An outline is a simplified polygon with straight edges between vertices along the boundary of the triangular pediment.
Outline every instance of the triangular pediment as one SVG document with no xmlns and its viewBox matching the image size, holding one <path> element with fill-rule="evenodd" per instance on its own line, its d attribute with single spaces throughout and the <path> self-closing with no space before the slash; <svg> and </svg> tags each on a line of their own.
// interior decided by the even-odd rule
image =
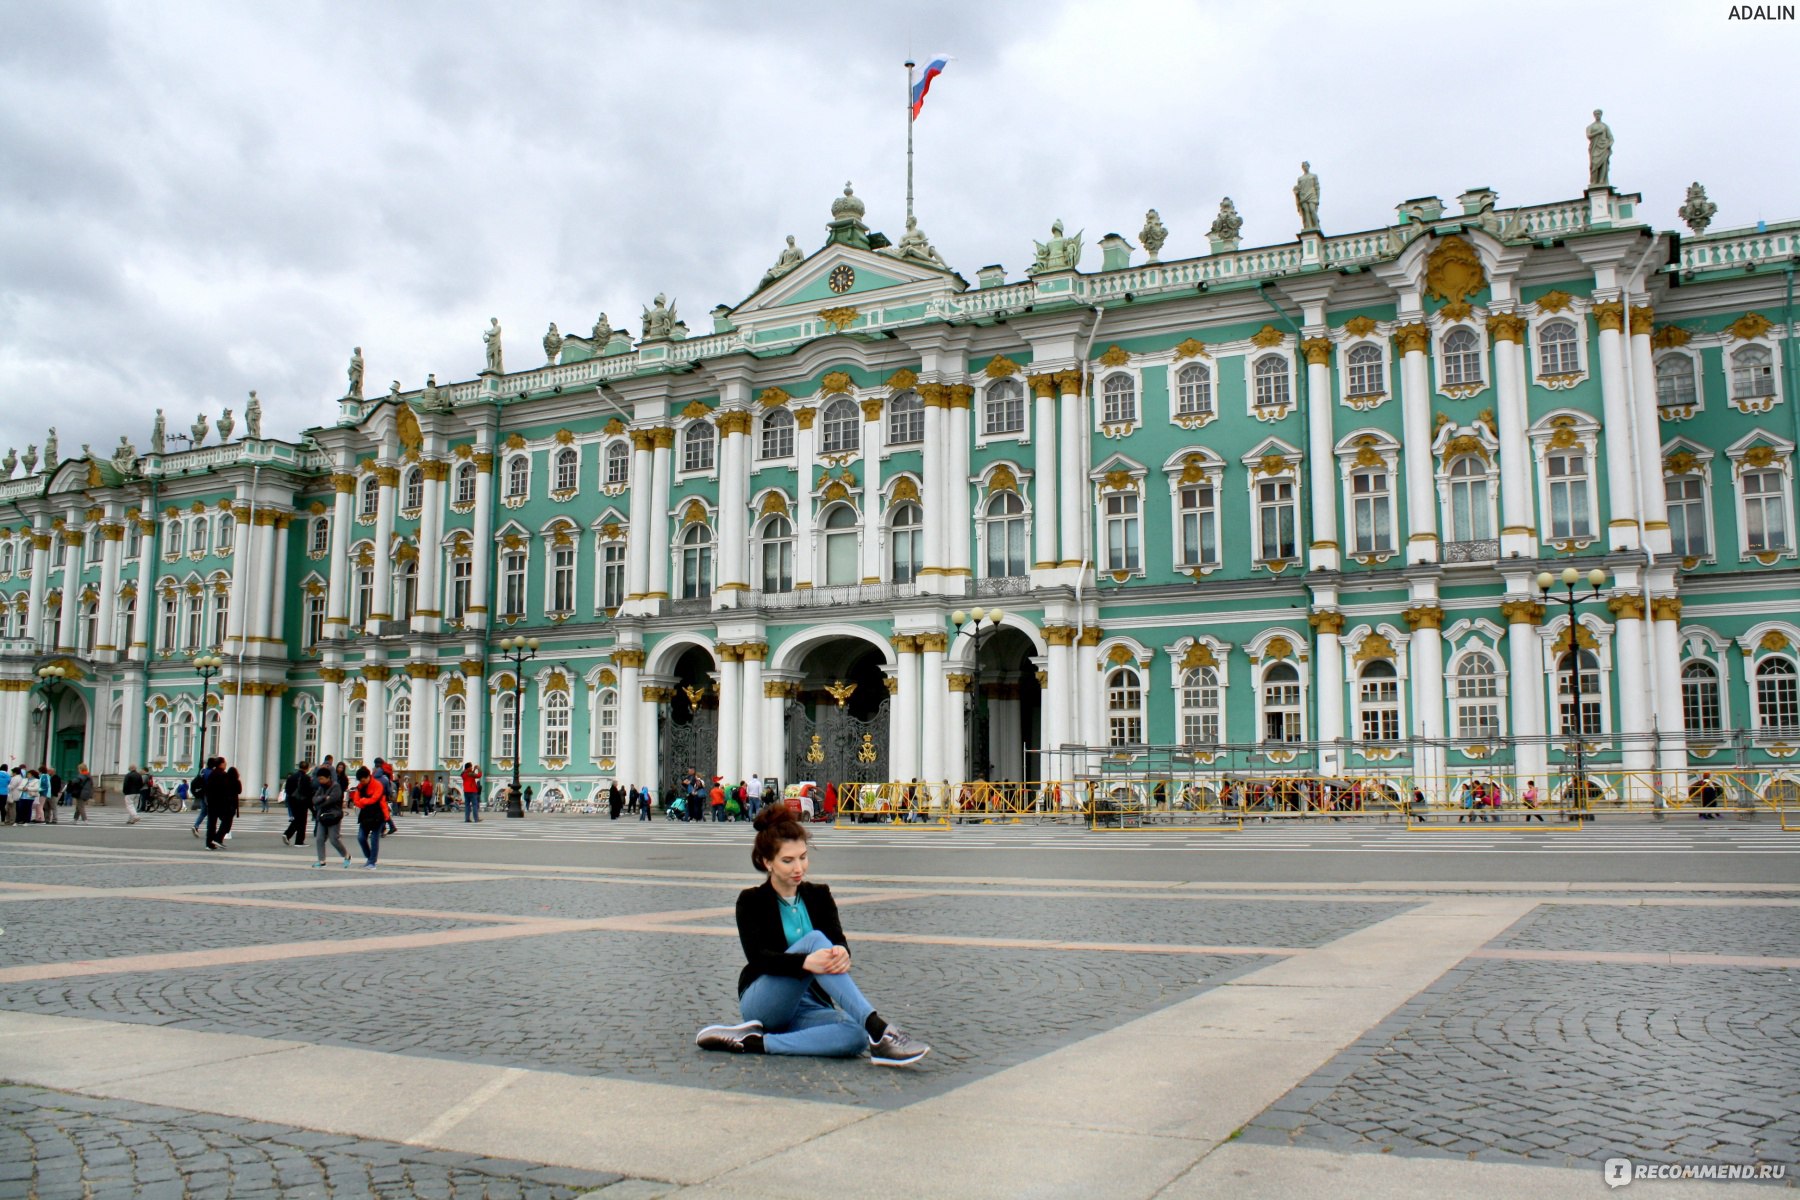
<svg viewBox="0 0 1800 1200">
<path fill-rule="evenodd" d="M 864 301 L 879 299 L 882 304 L 925 302 L 935 295 L 964 291 L 968 284 L 952 270 L 833 242 L 814 253 L 781 278 L 758 290 L 732 311 L 738 323 L 794 307 L 812 313 L 821 308 L 855 306 Z"/>
</svg>

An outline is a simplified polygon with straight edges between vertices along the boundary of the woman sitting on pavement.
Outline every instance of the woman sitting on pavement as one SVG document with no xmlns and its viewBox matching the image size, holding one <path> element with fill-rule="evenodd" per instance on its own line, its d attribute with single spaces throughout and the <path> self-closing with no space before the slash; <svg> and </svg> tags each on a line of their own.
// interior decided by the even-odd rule
<svg viewBox="0 0 1800 1200">
<path fill-rule="evenodd" d="M 742 891 L 736 905 L 737 926 L 747 962 L 738 980 L 742 1024 L 706 1026 L 695 1039 L 702 1049 L 747 1053 L 851 1057 L 867 1048 L 875 1065 L 904 1066 L 919 1062 L 931 1049 L 881 1018 L 850 977 L 851 958 L 829 887 L 807 881 L 809 834 L 784 806 L 776 805 L 759 812 L 751 859 L 756 869 L 766 873 L 765 883 Z"/>
</svg>

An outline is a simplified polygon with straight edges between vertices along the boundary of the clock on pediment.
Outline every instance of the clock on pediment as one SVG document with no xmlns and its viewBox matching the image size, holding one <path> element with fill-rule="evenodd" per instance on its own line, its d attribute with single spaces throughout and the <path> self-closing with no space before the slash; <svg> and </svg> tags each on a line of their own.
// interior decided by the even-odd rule
<svg viewBox="0 0 1800 1200">
<path fill-rule="evenodd" d="M 854 268 L 848 264 L 839 264 L 828 274 L 827 284 L 831 291 L 837 294 L 842 294 L 851 290 L 855 283 L 856 275 Z"/>
</svg>

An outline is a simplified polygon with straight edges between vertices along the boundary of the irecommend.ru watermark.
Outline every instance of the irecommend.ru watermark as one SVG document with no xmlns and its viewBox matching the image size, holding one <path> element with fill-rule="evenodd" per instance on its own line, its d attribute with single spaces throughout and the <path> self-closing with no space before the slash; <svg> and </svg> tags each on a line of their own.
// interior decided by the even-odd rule
<svg viewBox="0 0 1800 1200">
<path fill-rule="evenodd" d="M 1610 1158 L 1604 1163 L 1604 1180 L 1609 1187 L 1618 1188 L 1637 1180 L 1685 1180 L 1768 1181 L 1785 1179 L 1787 1168 L 1785 1164 L 1701 1163 L 1659 1163 L 1637 1162 L 1624 1158 Z"/>
</svg>

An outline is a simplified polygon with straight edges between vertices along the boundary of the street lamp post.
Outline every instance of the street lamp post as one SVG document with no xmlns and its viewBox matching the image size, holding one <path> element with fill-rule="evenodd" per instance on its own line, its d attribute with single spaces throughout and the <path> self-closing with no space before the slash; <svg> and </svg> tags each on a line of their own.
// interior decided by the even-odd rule
<svg viewBox="0 0 1800 1200">
<path fill-rule="evenodd" d="M 1573 713 L 1575 756 L 1575 820 L 1591 819 L 1591 814 L 1585 815 L 1590 798 L 1585 763 L 1585 726 L 1581 688 L 1582 675 L 1576 611 L 1578 604 L 1599 599 L 1606 580 L 1606 572 L 1598 567 L 1590 570 L 1585 577 L 1590 589 L 1587 594 L 1577 595 L 1576 586 L 1583 578 L 1576 567 L 1568 566 L 1560 574 L 1561 596 L 1551 591 L 1559 580 L 1548 571 L 1540 572 L 1536 579 L 1542 603 L 1560 603 L 1567 608 L 1569 637 L 1569 686 Z"/>
<path fill-rule="evenodd" d="M 52 664 L 38 668 L 37 674 L 43 686 L 46 701 L 44 749 L 41 765 L 51 767 L 52 738 L 55 726 L 56 705 L 60 688 L 69 676 L 68 668 Z"/>
<path fill-rule="evenodd" d="M 508 818 L 524 818 L 521 783 L 523 732 L 522 697 L 523 689 L 523 664 L 537 656 L 540 643 L 538 638 L 521 636 L 502 639 L 498 644 L 504 659 L 512 664 L 514 679 L 513 695 L 514 745 L 512 781 L 506 814 Z"/>
<path fill-rule="evenodd" d="M 969 725 L 970 737 L 966 765 L 969 779 L 986 781 L 988 773 L 988 723 L 981 696 L 981 647 L 986 638 L 1002 624 L 1004 611 L 997 608 L 985 611 L 978 607 L 968 612 L 960 610 L 951 613 L 951 621 L 959 634 L 966 633 L 972 637 L 972 669 Z"/>
<path fill-rule="evenodd" d="M 203 696 L 200 717 L 200 766 L 203 770 L 209 760 L 207 749 L 207 716 L 210 700 L 209 688 L 211 680 L 221 672 L 223 665 L 223 659 L 216 655 L 202 655 L 192 659 L 192 665 L 201 676 L 203 683 Z"/>
</svg>

